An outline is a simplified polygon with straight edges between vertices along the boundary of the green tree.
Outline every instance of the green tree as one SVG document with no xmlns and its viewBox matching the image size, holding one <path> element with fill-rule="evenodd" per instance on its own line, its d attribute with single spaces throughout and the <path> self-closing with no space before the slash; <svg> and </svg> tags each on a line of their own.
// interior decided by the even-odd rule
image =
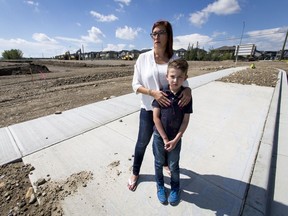
<svg viewBox="0 0 288 216">
<path fill-rule="evenodd" d="M 220 59 L 220 55 L 219 51 L 215 50 L 211 50 L 210 54 L 211 58 L 210 61 L 219 61 Z"/>
<path fill-rule="evenodd" d="M 204 60 L 206 55 L 207 55 L 207 52 L 203 49 L 199 49 L 197 53 L 197 60 L 202 61 Z"/>
<path fill-rule="evenodd" d="M 2 54 L 3 59 L 21 59 L 23 56 L 23 52 L 21 50 L 17 49 L 13 49 L 9 50 L 4 50 L 4 52 Z"/>
<path fill-rule="evenodd" d="M 189 42 L 189 44 L 185 58 L 187 60 L 197 60 L 197 52 L 198 48 L 193 48 L 194 44 L 193 43 L 191 47 L 190 43 Z"/>
</svg>

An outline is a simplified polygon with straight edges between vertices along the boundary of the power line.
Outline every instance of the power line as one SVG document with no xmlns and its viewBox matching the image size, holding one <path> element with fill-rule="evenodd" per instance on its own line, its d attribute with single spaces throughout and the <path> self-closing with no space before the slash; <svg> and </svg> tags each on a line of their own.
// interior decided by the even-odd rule
<svg viewBox="0 0 288 216">
<path fill-rule="evenodd" d="M 286 32 L 287 31 L 280 32 L 280 31 L 278 32 L 269 33 L 265 33 L 250 35 L 246 35 L 245 37 L 245 33 L 242 37 L 243 38 L 258 38 L 264 36 L 272 35 L 277 34 L 285 34 Z M 234 40 L 238 40 L 242 38 L 240 37 L 237 37 L 233 38 L 229 38 L 217 39 L 213 39 L 213 42 L 218 42 L 230 40 L 232 41 Z"/>
</svg>

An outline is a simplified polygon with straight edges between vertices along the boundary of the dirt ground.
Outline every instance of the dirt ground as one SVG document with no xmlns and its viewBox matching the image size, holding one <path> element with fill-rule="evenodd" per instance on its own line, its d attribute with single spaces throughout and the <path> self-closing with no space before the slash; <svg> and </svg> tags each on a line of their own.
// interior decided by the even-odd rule
<svg viewBox="0 0 288 216">
<path fill-rule="evenodd" d="M 1 111 L 0 120 L 0 128 L 48 115 L 78 107 L 99 101 L 108 99 L 112 96 L 118 96 L 132 92 L 131 81 L 132 83 L 133 67 L 135 61 L 118 61 L 114 60 L 98 61 L 79 61 L 40 60 L 31 62 L 34 70 L 27 69 L 31 63 L 0 62 L 0 107 Z M 72 194 L 76 191 L 78 187 L 85 187 L 93 177 L 93 174 L 85 171 L 71 175 L 69 178 L 62 182 L 52 182 L 48 174 L 45 178 L 33 183 L 36 190 L 33 190 L 32 185 L 29 179 L 29 175 L 33 175 L 33 164 L 24 165 L 21 161 L 0 166 L 0 209 L 1 215 L 63 215 L 63 211 L 59 205 L 59 201 Z M 221 79 L 221 81 L 252 85 L 269 86 L 275 87 L 277 81 L 278 71 L 276 68 L 282 69 L 288 72 L 288 66 L 287 62 L 272 61 L 250 62 L 236 62 L 231 61 L 213 62 L 194 62 L 189 62 L 189 77 L 197 76 L 223 69 L 238 66 L 250 66 L 253 62 L 256 68 L 242 71 Z M 12 75 L 8 75 L 2 76 L 4 72 L 9 74 L 9 69 Z"/>
</svg>

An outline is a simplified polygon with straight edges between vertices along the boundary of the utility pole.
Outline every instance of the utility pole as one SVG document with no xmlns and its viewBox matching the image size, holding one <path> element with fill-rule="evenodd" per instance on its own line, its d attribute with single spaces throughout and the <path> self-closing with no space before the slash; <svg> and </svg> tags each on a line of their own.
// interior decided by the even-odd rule
<svg viewBox="0 0 288 216">
<path fill-rule="evenodd" d="M 238 57 L 238 53 L 241 45 L 243 36 L 245 25 L 245 21 L 243 21 L 243 26 L 241 35 L 240 42 L 238 48 L 236 47 L 237 50 L 236 55 L 236 59 L 235 64 L 237 64 Z"/>
<path fill-rule="evenodd" d="M 287 29 L 286 35 L 282 49 L 280 57 L 280 61 L 283 59 L 284 53 L 285 48 L 288 35 L 288 31 Z"/>
<path fill-rule="evenodd" d="M 85 56 L 83 43 L 82 45 L 82 59 L 85 60 Z"/>
</svg>

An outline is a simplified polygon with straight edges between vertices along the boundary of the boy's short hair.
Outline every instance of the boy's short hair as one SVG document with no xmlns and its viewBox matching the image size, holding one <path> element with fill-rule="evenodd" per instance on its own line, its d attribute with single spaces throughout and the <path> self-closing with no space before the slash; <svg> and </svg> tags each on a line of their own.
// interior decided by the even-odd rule
<svg viewBox="0 0 288 216">
<path fill-rule="evenodd" d="M 187 75 L 188 69 L 189 65 L 188 67 L 188 63 L 185 59 L 179 58 L 180 59 L 175 59 L 169 62 L 168 65 L 167 72 L 167 74 L 170 68 L 180 69 L 182 72 L 183 73 L 186 75 Z"/>
</svg>

